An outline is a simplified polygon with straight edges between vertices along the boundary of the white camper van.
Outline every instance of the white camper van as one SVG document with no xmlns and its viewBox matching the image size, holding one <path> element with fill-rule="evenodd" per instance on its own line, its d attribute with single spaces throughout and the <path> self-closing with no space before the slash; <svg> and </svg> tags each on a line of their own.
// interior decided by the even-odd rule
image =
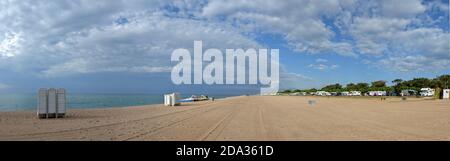
<svg viewBox="0 0 450 161">
<path fill-rule="evenodd" d="M 324 91 L 318 91 L 314 94 L 317 96 L 331 96 L 331 93 Z"/>
<path fill-rule="evenodd" d="M 385 91 L 369 91 L 368 94 L 370 96 L 386 96 L 387 94 L 387 92 Z"/>
<path fill-rule="evenodd" d="M 434 96 L 435 92 L 435 89 L 427 88 L 422 88 L 420 94 L 421 96 L 425 97 L 429 97 Z"/>
<path fill-rule="evenodd" d="M 359 91 L 351 91 L 350 94 L 350 96 L 361 96 L 361 92 Z"/>
</svg>

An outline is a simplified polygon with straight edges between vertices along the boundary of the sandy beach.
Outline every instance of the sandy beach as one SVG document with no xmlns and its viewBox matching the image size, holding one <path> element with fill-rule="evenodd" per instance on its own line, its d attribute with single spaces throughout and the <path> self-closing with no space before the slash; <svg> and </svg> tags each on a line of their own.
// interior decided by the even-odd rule
<svg viewBox="0 0 450 161">
<path fill-rule="evenodd" d="M 0 140 L 96 140 L 103 141 L 116 140 L 120 141 L 159 140 L 280 140 L 284 141 L 297 140 L 450 140 L 450 100 L 426 100 L 413 98 L 403 101 L 399 98 L 388 98 L 385 102 L 377 98 L 315 97 L 285 96 L 240 96 L 221 100 L 190 103 L 175 107 L 165 107 L 161 105 L 156 105 L 105 109 L 69 110 L 66 119 L 37 119 L 34 111 L 8 112 L 0 112 Z M 316 100 L 316 105 L 309 105 L 308 100 Z"/>
</svg>

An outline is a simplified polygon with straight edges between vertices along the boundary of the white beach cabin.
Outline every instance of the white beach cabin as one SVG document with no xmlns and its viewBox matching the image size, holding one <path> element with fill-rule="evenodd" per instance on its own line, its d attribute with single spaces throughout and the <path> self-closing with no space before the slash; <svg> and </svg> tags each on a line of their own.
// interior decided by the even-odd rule
<svg viewBox="0 0 450 161">
<path fill-rule="evenodd" d="M 42 88 L 38 90 L 38 99 L 37 114 L 38 118 L 60 118 L 65 116 L 66 110 L 66 94 L 65 89 L 58 89 L 52 88 L 48 89 Z"/>
<path fill-rule="evenodd" d="M 47 102 L 48 104 L 47 97 L 48 93 L 47 89 L 39 89 L 38 94 L 38 101 L 37 114 L 38 118 L 47 118 L 48 110 Z"/>
<path fill-rule="evenodd" d="M 65 116 L 66 112 L 66 93 L 65 89 L 59 88 L 61 89 L 57 89 L 57 102 L 56 117 L 58 118 L 62 117 L 61 118 Z"/>
<path fill-rule="evenodd" d="M 164 97 L 164 105 L 167 106 L 176 106 L 180 104 L 176 102 L 179 98 L 179 94 L 177 93 L 173 93 L 169 94 L 165 94 Z"/>
<path fill-rule="evenodd" d="M 47 106 L 48 104 L 48 110 L 47 112 L 48 118 L 52 118 L 56 117 L 57 105 L 57 93 L 56 89 L 52 88 L 51 87 L 48 91 L 48 96 L 47 98 L 48 102 Z"/>
</svg>

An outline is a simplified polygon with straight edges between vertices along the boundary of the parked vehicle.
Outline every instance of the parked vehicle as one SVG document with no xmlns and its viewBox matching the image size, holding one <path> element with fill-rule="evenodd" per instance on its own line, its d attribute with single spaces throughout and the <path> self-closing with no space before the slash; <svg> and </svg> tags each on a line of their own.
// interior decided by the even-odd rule
<svg viewBox="0 0 450 161">
<path fill-rule="evenodd" d="M 359 91 L 350 91 L 350 94 L 348 95 L 353 96 L 361 96 L 361 92 Z"/>
<path fill-rule="evenodd" d="M 317 91 L 315 94 L 315 95 L 320 96 L 331 96 L 331 93 L 324 91 Z"/>
<path fill-rule="evenodd" d="M 385 91 L 369 91 L 367 95 L 372 96 L 386 96 L 387 94 L 387 92 Z"/>
<path fill-rule="evenodd" d="M 435 95 L 435 89 L 427 88 L 422 88 L 420 94 L 421 96 L 426 97 L 431 97 Z"/>
<path fill-rule="evenodd" d="M 411 89 L 407 90 L 402 90 L 401 92 L 401 96 L 415 96 L 417 92 L 414 90 L 409 90 Z"/>
</svg>

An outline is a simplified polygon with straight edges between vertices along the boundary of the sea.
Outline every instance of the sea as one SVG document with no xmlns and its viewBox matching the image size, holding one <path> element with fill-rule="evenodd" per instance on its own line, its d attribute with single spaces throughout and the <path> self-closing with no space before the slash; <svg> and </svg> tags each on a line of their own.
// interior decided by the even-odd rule
<svg viewBox="0 0 450 161">
<path fill-rule="evenodd" d="M 164 101 L 163 94 L 67 94 L 67 109 L 81 109 L 104 108 L 109 108 L 122 107 L 135 106 L 146 105 L 159 104 L 163 104 Z M 0 94 L 0 111 L 19 111 L 36 110 L 37 106 L 37 94 Z M 208 95 L 217 99 L 224 98 L 233 96 L 235 95 Z M 183 98 L 188 98 L 193 94 L 186 94 L 180 96 Z"/>
</svg>

